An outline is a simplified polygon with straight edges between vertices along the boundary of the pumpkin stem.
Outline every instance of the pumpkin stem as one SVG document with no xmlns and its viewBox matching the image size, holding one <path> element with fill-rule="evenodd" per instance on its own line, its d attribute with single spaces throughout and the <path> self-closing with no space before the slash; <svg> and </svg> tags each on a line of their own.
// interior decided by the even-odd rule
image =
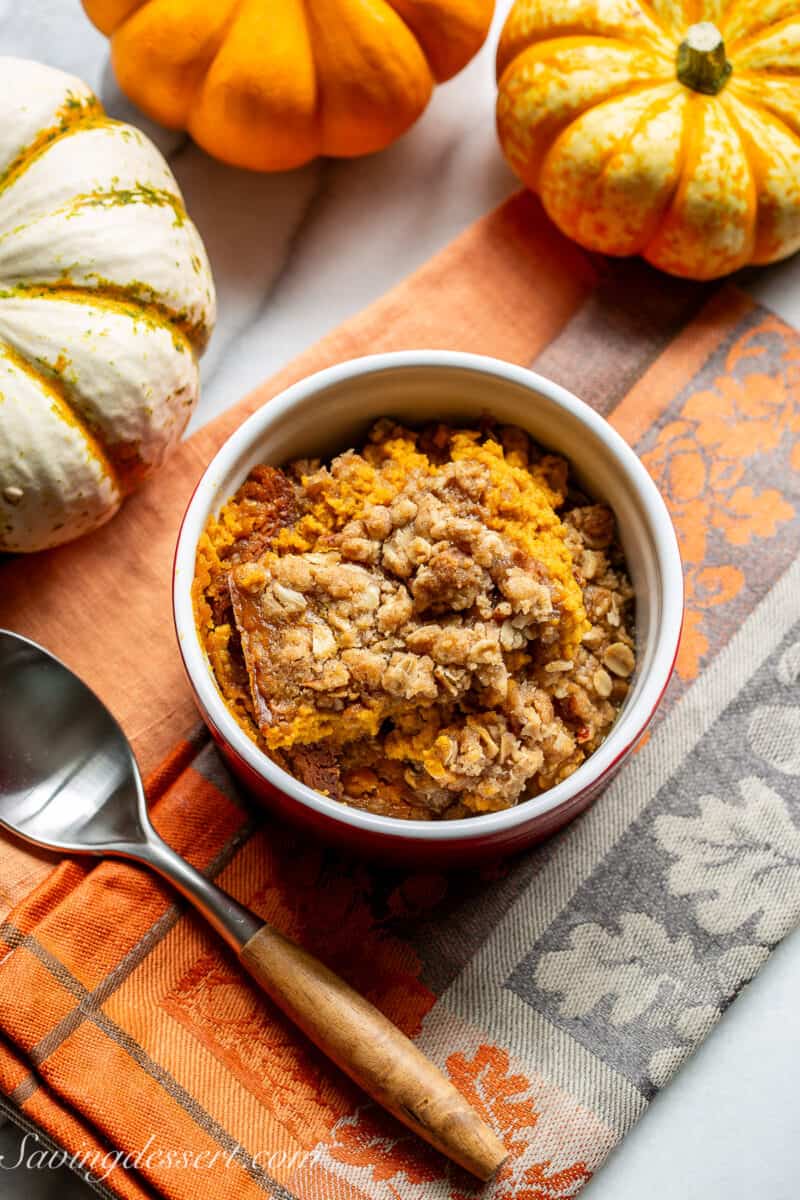
<svg viewBox="0 0 800 1200">
<path fill-rule="evenodd" d="M 726 58 L 722 35 L 713 23 L 705 21 L 689 26 L 685 40 L 679 45 L 676 67 L 677 78 L 681 83 L 695 91 L 710 95 L 716 95 L 725 84 L 733 69 Z"/>
</svg>

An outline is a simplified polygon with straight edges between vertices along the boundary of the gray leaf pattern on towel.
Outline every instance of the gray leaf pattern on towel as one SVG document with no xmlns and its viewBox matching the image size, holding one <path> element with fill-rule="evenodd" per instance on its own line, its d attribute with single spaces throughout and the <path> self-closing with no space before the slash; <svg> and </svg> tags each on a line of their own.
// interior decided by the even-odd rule
<svg viewBox="0 0 800 1200">
<path fill-rule="evenodd" d="M 774 942 L 786 933 L 786 916 L 779 903 L 787 893 L 800 892 L 800 830 L 793 823 L 781 796 L 757 777 L 748 777 L 740 783 L 741 803 L 727 802 L 711 794 L 701 798 L 697 817 L 663 816 L 655 820 L 655 831 L 662 846 L 676 860 L 668 870 L 668 884 L 674 895 L 695 897 L 694 912 L 699 923 L 712 934 L 732 933 L 752 917 L 758 917 L 754 932 L 762 942 Z"/>
<path fill-rule="evenodd" d="M 723 1014 L 719 997 L 738 989 L 742 982 L 751 977 L 766 958 L 769 950 L 761 945 L 736 946 L 709 961 L 699 962 L 692 940 L 687 934 L 672 939 L 665 927 L 646 914 L 627 912 L 619 918 L 619 932 L 611 931 L 596 923 L 587 923 L 574 928 L 566 949 L 543 954 L 536 968 L 535 979 L 540 989 L 557 994 L 559 1010 L 564 1017 L 586 1018 L 604 1001 L 611 1002 L 606 1018 L 611 1025 L 623 1026 L 635 1021 L 652 1029 L 669 1029 L 675 1040 L 653 1052 L 647 1064 L 647 1073 L 655 1086 L 665 1082 Z"/>
<path fill-rule="evenodd" d="M 693 1030 L 695 1008 L 710 1008 L 719 991 L 739 985 L 743 970 L 762 949 L 756 946 L 737 947 L 720 955 L 713 963 L 714 986 L 696 986 L 697 955 L 691 938 L 685 934 L 673 939 L 665 927 L 645 913 L 626 912 L 619 918 L 619 934 L 592 922 L 574 928 L 567 949 L 545 953 L 538 962 L 535 978 L 539 988 L 559 994 L 559 1008 L 564 1017 L 587 1017 L 606 997 L 613 1002 L 606 1019 L 618 1027 L 645 1016 L 652 1026 L 673 1025 L 680 1032 Z M 678 1004 L 688 1006 L 679 1011 Z"/>
<path fill-rule="evenodd" d="M 796 702 L 800 668 L 800 630 L 796 625 L 698 742 L 694 751 L 642 811 L 505 981 L 507 988 L 649 1095 L 668 1080 L 797 919 L 800 904 L 786 904 L 787 897 L 800 897 L 800 818 L 796 782 L 800 769 L 800 709 Z"/>
</svg>

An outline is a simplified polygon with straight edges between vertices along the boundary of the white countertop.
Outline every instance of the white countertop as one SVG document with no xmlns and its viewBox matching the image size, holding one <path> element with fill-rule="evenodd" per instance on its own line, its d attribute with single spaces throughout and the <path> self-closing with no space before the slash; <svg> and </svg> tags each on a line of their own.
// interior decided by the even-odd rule
<svg viewBox="0 0 800 1200">
<path fill-rule="evenodd" d="M 218 413 L 316 339 L 381 294 L 516 187 L 500 157 L 494 137 L 492 57 L 497 28 L 484 51 L 459 78 L 439 90 L 424 118 L 406 138 L 382 155 L 351 163 L 320 163 L 286 175 L 258 177 L 213 163 L 182 136 L 155 128 L 119 95 L 110 72 L 107 44 L 82 15 L 78 0 L 0 0 L 0 53 L 33 57 L 83 76 L 98 92 L 112 114 L 141 125 L 168 155 L 208 249 L 216 278 L 220 309 L 219 325 L 203 365 L 204 390 L 193 428 Z M 674 1082 L 658 1096 L 643 1120 L 581 1196 L 594 1200 L 798 1200 L 800 1172 L 800 933 L 785 942 Z M 0 1129 L 0 1198 L 9 1200 L 89 1200 L 90 1190 L 61 1172 L 15 1169 L 20 1135 L 10 1126 Z M 758 285 L 759 297 L 800 328 L 800 263 L 789 263 Z M 498 0 L 498 18 L 510 8 L 510 0 Z"/>
</svg>

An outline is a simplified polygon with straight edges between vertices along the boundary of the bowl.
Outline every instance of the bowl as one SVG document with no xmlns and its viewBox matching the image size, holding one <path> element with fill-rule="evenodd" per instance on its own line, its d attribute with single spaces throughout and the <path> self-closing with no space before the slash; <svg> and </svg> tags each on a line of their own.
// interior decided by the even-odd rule
<svg viewBox="0 0 800 1200">
<path fill-rule="evenodd" d="M 683 612 L 683 578 L 676 536 L 665 504 L 643 465 L 621 436 L 594 410 L 563 388 L 529 370 L 491 358 L 450 351 L 407 351 L 360 358 L 328 368 L 295 384 L 260 408 L 229 437 L 205 471 L 188 505 L 177 543 L 173 587 L 174 618 L 181 654 L 200 712 L 233 771 L 270 809 L 311 832 L 359 854 L 417 865 L 457 866 L 506 855 L 555 831 L 588 806 L 613 776 L 648 726 L 670 677 L 678 650 Z M 282 464 L 295 457 L 328 456 L 357 444 L 375 418 L 389 415 L 412 425 L 433 420 L 469 424 L 488 412 L 501 422 L 521 426 L 541 445 L 568 458 L 584 491 L 613 508 L 636 597 L 637 667 L 628 696 L 606 740 L 570 777 L 551 789 L 508 810 L 448 821 L 410 821 L 368 813 L 324 796 L 287 774 L 254 744 L 228 710 L 218 690 L 195 627 L 191 597 L 196 547 L 209 516 L 219 510 L 257 463 Z"/>
</svg>

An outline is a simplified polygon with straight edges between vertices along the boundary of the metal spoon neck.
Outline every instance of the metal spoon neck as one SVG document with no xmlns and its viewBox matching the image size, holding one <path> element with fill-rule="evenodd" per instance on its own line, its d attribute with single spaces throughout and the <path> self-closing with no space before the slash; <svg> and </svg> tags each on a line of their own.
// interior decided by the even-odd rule
<svg viewBox="0 0 800 1200">
<path fill-rule="evenodd" d="M 150 828 L 145 843 L 130 847 L 129 856 L 150 866 L 175 887 L 201 914 L 237 955 L 264 923 L 179 855 Z M 120 853 L 125 854 L 126 850 L 121 848 Z"/>
</svg>

